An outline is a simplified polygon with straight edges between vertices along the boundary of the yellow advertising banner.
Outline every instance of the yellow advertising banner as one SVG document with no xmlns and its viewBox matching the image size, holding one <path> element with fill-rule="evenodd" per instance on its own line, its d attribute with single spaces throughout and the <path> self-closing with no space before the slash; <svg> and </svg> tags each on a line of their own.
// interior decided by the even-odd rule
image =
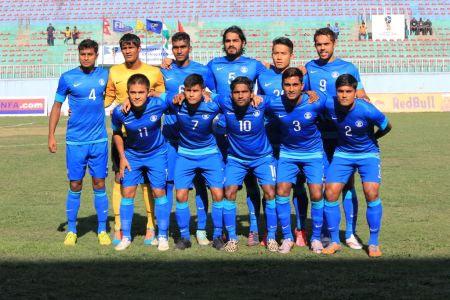
<svg viewBox="0 0 450 300">
<path fill-rule="evenodd" d="M 450 93 L 385 93 L 381 94 L 375 93 L 373 94 L 369 94 L 371 101 L 375 106 L 383 112 L 450 112 Z"/>
</svg>

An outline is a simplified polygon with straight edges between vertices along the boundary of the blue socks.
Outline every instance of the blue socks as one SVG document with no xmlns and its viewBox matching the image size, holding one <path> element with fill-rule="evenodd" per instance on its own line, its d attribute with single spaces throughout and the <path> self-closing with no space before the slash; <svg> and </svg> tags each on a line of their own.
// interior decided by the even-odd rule
<svg viewBox="0 0 450 300">
<path fill-rule="evenodd" d="M 247 176 L 244 180 L 245 185 L 247 190 L 247 196 L 246 200 L 248 208 L 249 214 L 249 221 L 250 225 L 248 231 L 257 233 L 259 232 L 258 227 L 258 221 L 260 216 L 261 198 L 259 187 L 257 183 L 256 178 Z"/>
<path fill-rule="evenodd" d="M 172 210 L 174 197 L 174 182 L 172 181 L 166 183 L 166 196 L 168 201 L 169 213 L 169 217 L 170 219 L 170 214 Z M 155 205 L 156 207 L 156 202 Z"/>
<path fill-rule="evenodd" d="M 214 230 L 213 231 L 213 239 L 222 237 L 223 223 L 223 201 L 213 201 L 212 208 L 212 218 Z"/>
<path fill-rule="evenodd" d="M 285 239 L 289 239 L 293 241 L 293 237 L 291 229 L 290 218 L 290 210 L 291 212 L 290 203 L 290 197 L 284 197 L 276 195 L 276 209 L 279 221 L 282 228 L 282 232 L 284 240 Z"/>
<path fill-rule="evenodd" d="M 345 237 L 346 239 L 350 238 L 351 235 L 355 233 L 356 229 L 357 216 L 358 210 L 358 202 L 356 192 L 354 188 L 353 188 L 349 190 L 344 190 L 343 195 L 343 206 L 346 220 L 346 224 Z"/>
<path fill-rule="evenodd" d="M 266 223 L 267 235 L 267 239 L 275 239 L 276 232 L 277 228 L 277 218 L 276 207 L 276 203 L 275 199 L 271 199 L 273 200 L 269 200 L 265 201 L 265 209 Z"/>
<path fill-rule="evenodd" d="M 368 245 L 377 245 L 379 244 L 378 239 L 379 231 L 381 226 L 382 212 L 383 211 L 382 206 L 381 200 L 379 197 L 378 199 L 372 202 L 368 202 L 367 205 L 366 217 L 369 226 L 370 234 Z"/>
<path fill-rule="evenodd" d="M 312 232 L 311 241 L 315 240 L 319 240 L 320 242 L 322 228 L 323 224 L 324 204 L 324 201 L 323 199 L 319 201 L 311 201 L 311 210 L 312 228 Z"/>
<path fill-rule="evenodd" d="M 340 244 L 339 233 L 340 217 L 341 219 L 340 212 L 339 201 L 331 202 L 330 202 L 326 200 L 324 202 L 324 211 L 327 222 L 328 228 L 329 233 L 330 231 L 332 243 L 333 242 L 337 242 L 336 243 Z"/>
<path fill-rule="evenodd" d="M 306 221 L 308 206 L 308 198 L 303 182 L 302 184 L 298 183 L 294 188 L 293 199 L 292 198 L 295 209 L 296 215 L 296 228 L 299 230 L 306 229 Z"/>
<path fill-rule="evenodd" d="M 205 230 L 206 226 L 208 209 L 208 196 L 206 187 L 203 181 L 201 183 L 197 181 L 198 182 L 194 182 L 195 186 L 196 192 L 195 200 L 197 209 L 197 230 Z"/>
<path fill-rule="evenodd" d="M 98 224 L 98 228 L 97 232 L 99 233 L 103 231 L 106 231 L 106 223 L 108 215 L 108 199 L 106 193 L 105 188 L 98 190 L 94 189 L 94 204 L 97 214 Z"/>
<path fill-rule="evenodd" d="M 225 227 L 228 233 L 228 236 L 230 240 L 237 240 L 236 227 L 236 205 L 235 201 L 224 199 L 223 202 L 223 216 Z"/>
<path fill-rule="evenodd" d="M 186 238 L 184 239 L 190 240 L 190 233 L 189 228 L 190 216 L 189 205 L 187 201 L 185 202 L 178 202 L 177 200 L 176 205 L 176 212 L 175 210 L 176 219 L 180 232 L 181 239 L 182 238 Z"/>
<path fill-rule="evenodd" d="M 66 201 L 66 213 L 68 224 L 68 230 L 66 231 L 70 232 L 77 233 L 76 225 L 77 221 L 77 217 L 80 205 L 80 203 L 81 191 L 77 192 L 73 192 L 69 188 Z"/>
<path fill-rule="evenodd" d="M 132 198 L 122 198 L 120 208 L 120 215 L 121 227 L 124 238 L 125 237 L 131 240 L 131 228 L 134 211 L 134 199 Z"/>
<path fill-rule="evenodd" d="M 168 237 L 168 233 L 169 223 L 171 208 L 171 203 L 168 199 L 166 195 L 161 197 L 155 199 L 155 216 L 157 220 L 158 230 L 158 237 L 163 237 L 167 239 Z"/>
</svg>

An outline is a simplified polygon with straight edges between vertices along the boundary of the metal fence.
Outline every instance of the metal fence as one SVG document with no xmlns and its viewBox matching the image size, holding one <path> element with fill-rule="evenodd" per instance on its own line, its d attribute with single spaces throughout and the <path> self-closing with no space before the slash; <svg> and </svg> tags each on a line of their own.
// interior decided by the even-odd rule
<svg viewBox="0 0 450 300">
<path fill-rule="evenodd" d="M 400 58 L 352 59 L 351 62 L 355 64 L 361 73 L 405 73 L 450 72 L 450 57 L 442 58 Z M 64 72 L 79 65 L 75 63 L 63 64 L 25 65 L 0 65 L 0 79 L 14 79 L 37 78 L 58 78 Z M 220 53 L 215 53 L 209 52 L 207 53 L 195 53 L 192 59 L 206 64 L 215 55 L 220 56 Z M 291 64 L 296 66 L 303 65 L 308 61 L 298 60 L 294 60 Z M 266 61 L 271 61 L 268 57 Z"/>
</svg>

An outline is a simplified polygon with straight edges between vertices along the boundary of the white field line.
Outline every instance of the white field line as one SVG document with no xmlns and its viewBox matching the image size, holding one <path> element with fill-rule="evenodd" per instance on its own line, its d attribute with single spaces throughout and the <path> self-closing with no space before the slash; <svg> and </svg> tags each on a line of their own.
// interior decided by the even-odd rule
<svg viewBox="0 0 450 300">
<path fill-rule="evenodd" d="M 28 125 L 32 125 L 35 123 L 33 122 L 29 123 L 24 123 L 12 125 L 2 126 L 0 126 L 0 128 L 11 128 L 24 126 Z"/>
</svg>

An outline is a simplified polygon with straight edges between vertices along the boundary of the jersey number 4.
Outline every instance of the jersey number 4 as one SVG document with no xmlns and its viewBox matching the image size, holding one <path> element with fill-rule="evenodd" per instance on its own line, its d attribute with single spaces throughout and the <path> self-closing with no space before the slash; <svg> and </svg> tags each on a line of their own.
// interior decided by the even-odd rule
<svg viewBox="0 0 450 300">
<path fill-rule="evenodd" d="M 91 89 L 88 99 L 95 101 L 96 99 L 96 95 L 94 87 L 93 89 Z"/>
</svg>

